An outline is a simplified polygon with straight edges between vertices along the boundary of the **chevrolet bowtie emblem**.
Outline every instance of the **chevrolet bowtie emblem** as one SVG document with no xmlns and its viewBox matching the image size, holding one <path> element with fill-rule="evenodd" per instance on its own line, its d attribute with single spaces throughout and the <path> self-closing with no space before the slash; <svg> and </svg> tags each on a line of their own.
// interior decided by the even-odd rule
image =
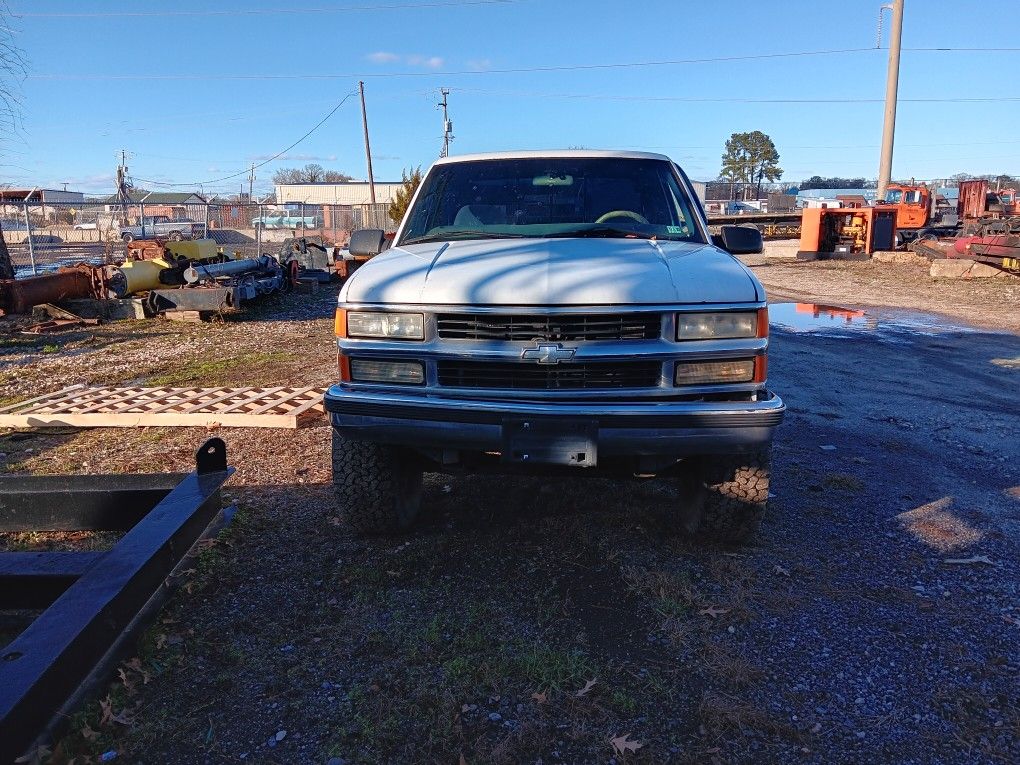
<svg viewBox="0 0 1020 765">
<path fill-rule="evenodd" d="M 537 347 L 525 349 L 522 353 L 522 360 L 535 361 L 540 364 L 557 364 L 563 361 L 568 361 L 574 357 L 576 349 L 570 348 L 564 348 L 558 344 L 539 344 Z"/>
</svg>

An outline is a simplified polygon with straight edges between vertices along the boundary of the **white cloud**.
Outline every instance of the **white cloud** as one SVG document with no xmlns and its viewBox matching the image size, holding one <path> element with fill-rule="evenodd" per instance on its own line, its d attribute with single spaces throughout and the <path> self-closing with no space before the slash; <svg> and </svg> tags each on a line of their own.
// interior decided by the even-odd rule
<svg viewBox="0 0 1020 765">
<path fill-rule="evenodd" d="M 382 64 L 393 63 L 401 60 L 401 56 L 392 52 L 382 51 L 378 51 L 367 55 L 366 58 L 370 61 L 377 64 Z"/>
<path fill-rule="evenodd" d="M 484 58 L 480 59 L 474 59 L 467 62 L 469 67 L 476 70 L 483 71 L 490 69 L 492 66 L 492 60 L 488 58 Z"/>
<path fill-rule="evenodd" d="M 438 56 L 426 56 L 413 54 L 406 57 L 406 61 L 408 65 L 436 69 L 442 67 L 444 60 Z"/>
<path fill-rule="evenodd" d="M 402 54 L 386 51 L 377 51 L 367 55 L 366 59 L 373 63 L 383 65 L 401 62 L 409 66 L 433 69 L 437 69 L 443 66 L 444 62 L 443 58 L 439 56 L 433 56 L 418 54 Z"/>
</svg>

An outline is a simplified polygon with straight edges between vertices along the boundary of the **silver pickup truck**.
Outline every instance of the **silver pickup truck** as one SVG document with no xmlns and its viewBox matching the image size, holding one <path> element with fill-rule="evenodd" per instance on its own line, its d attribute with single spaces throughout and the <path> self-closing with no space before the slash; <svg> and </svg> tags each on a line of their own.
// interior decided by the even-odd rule
<svg viewBox="0 0 1020 765">
<path fill-rule="evenodd" d="M 324 401 L 333 425 L 333 479 L 340 512 L 355 530 L 369 534 L 408 528 L 419 510 L 423 471 L 515 470 L 655 476 L 676 480 L 679 500 L 663 514 L 676 528 L 741 542 L 758 530 L 769 491 L 771 442 L 786 407 L 766 386 L 768 323 L 765 292 L 755 277 L 733 254 L 761 252 L 763 239 L 756 228 L 729 226 L 710 236 L 703 210 L 684 172 L 666 156 L 634 152 L 564 151 L 471 155 L 439 160 L 426 174 L 388 250 L 381 230 L 356 231 L 349 242 L 352 255 L 374 256 L 342 287 L 336 317 L 339 382 L 329 388 Z"/>
<path fill-rule="evenodd" d="M 173 219 L 168 216 L 145 216 L 137 225 L 121 226 L 119 230 L 119 236 L 124 242 L 129 243 L 137 239 L 151 239 L 156 238 L 177 241 L 194 238 L 202 234 L 203 225 L 189 219 Z"/>
</svg>

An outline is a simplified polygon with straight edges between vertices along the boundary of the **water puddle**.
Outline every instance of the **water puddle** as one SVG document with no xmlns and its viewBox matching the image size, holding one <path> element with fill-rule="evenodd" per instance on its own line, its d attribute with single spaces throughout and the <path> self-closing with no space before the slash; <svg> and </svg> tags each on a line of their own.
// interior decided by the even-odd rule
<svg viewBox="0 0 1020 765">
<path fill-rule="evenodd" d="M 968 333 L 987 331 L 954 323 L 940 316 L 921 312 L 893 309 L 869 309 L 868 311 L 818 303 L 774 303 L 769 305 L 770 325 L 779 330 L 790 332 L 848 336 L 864 332 L 888 335 L 935 335 L 949 332 Z"/>
</svg>

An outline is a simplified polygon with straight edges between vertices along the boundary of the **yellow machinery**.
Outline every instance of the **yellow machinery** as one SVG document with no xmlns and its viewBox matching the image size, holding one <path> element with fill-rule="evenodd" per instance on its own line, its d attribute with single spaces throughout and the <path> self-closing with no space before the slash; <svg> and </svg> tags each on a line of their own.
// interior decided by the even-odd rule
<svg viewBox="0 0 1020 765">
<path fill-rule="evenodd" d="M 228 259 L 213 239 L 201 239 L 189 241 L 158 243 L 153 240 L 137 242 L 139 246 L 128 248 L 128 260 L 120 266 L 107 266 L 105 275 L 112 297 L 121 297 L 140 292 L 184 283 L 180 275 L 184 269 L 183 264 L 193 261 L 216 262 Z"/>
<path fill-rule="evenodd" d="M 868 207 L 853 208 L 807 208 L 803 210 L 800 247 L 796 257 L 807 260 L 837 258 L 842 259 L 868 259 L 875 250 L 894 250 L 896 226 L 896 210 Z"/>
</svg>

